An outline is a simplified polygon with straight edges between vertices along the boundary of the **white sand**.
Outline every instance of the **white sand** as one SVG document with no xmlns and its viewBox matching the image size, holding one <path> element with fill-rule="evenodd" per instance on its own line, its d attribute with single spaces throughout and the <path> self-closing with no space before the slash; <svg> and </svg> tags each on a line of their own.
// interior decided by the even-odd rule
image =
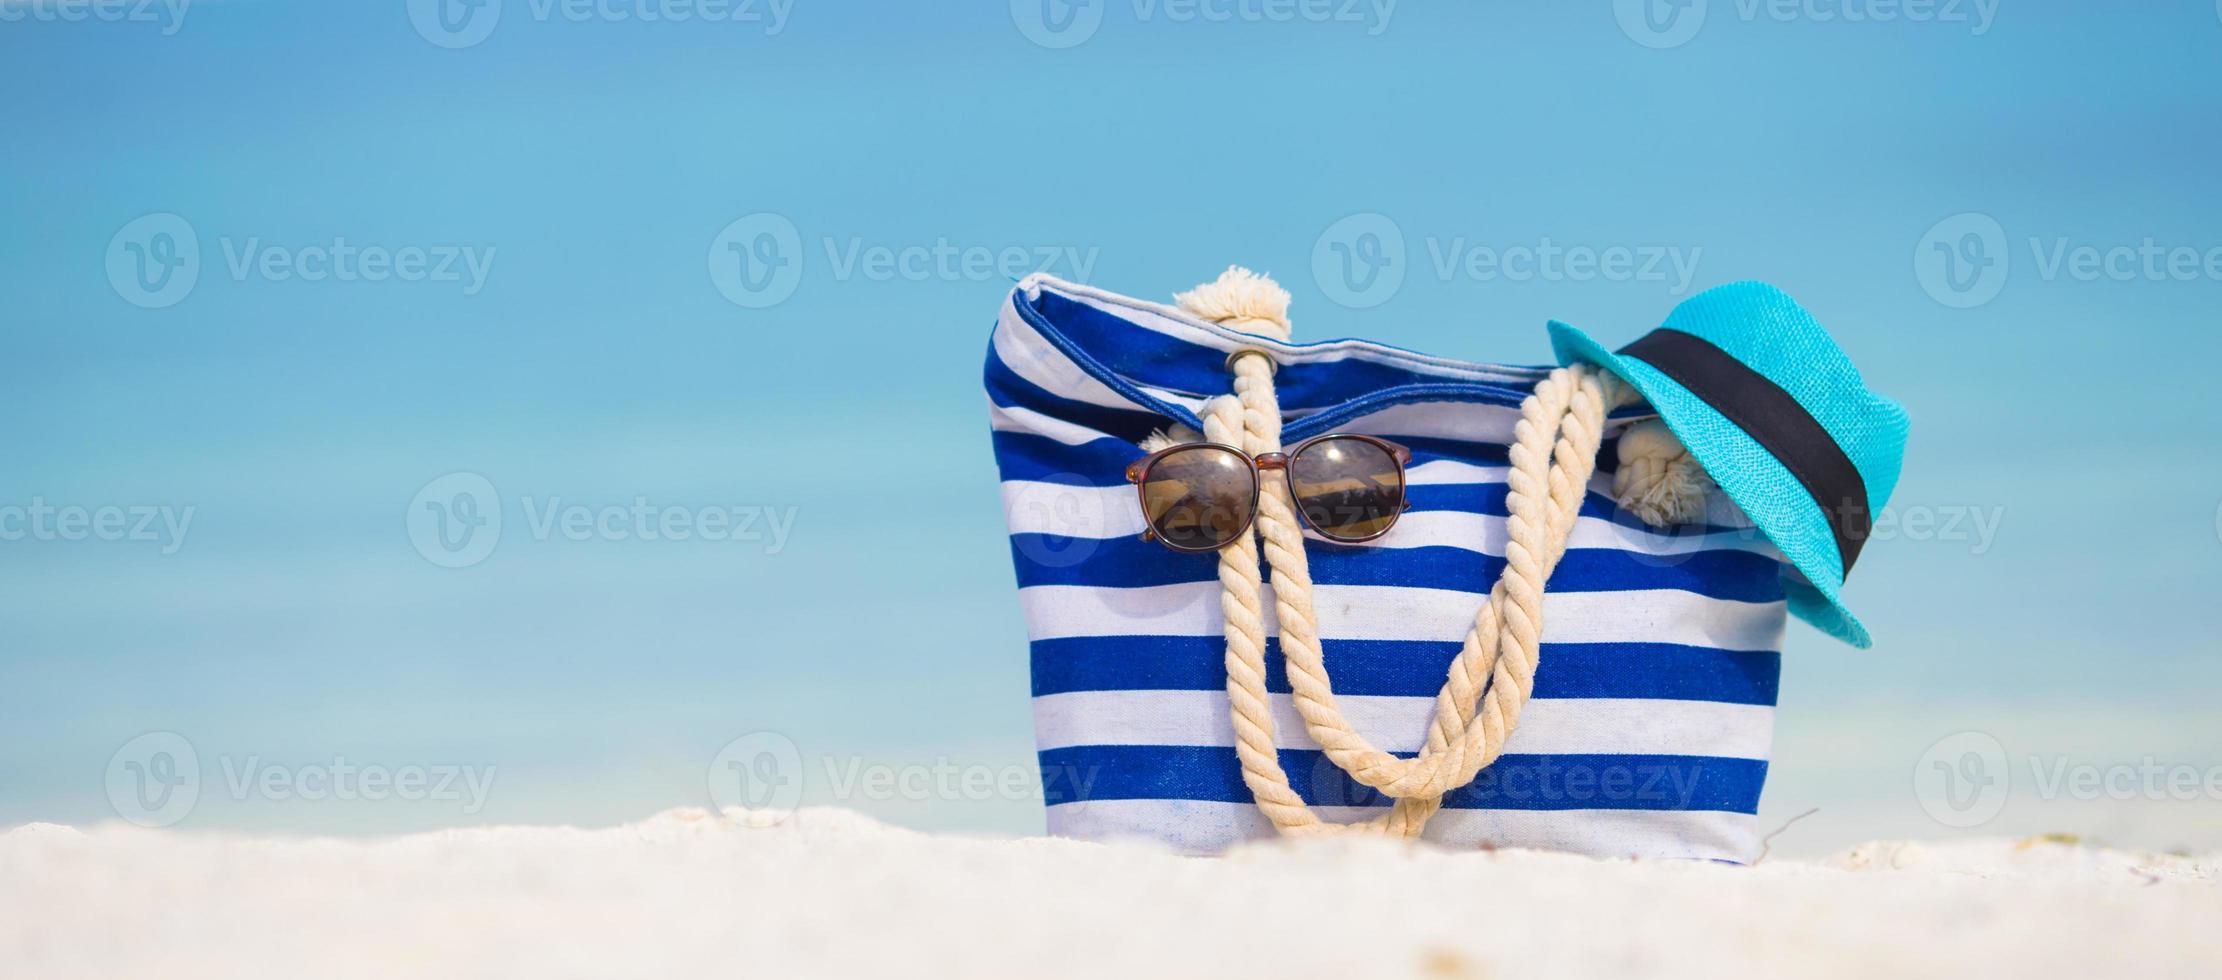
<svg viewBox="0 0 2222 980">
<path fill-rule="evenodd" d="M 261 839 L 141 830 L 31 825 L 0 833 L 0 977 L 495 977 L 1219 975 L 1338 976 L 1775 976 L 2222 976 L 2222 855 L 2179 857 L 2041 842 L 1864 845 L 1820 863 L 1771 862 L 1755 868 L 1668 862 L 1601 861 L 1540 852 L 1446 853 L 1377 842 L 1258 846 L 1221 859 L 1183 858 L 1143 848 L 1049 840 L 989 841 L 933 837 L 891 828 L 844 811 L 807 809 L 765 829 L 687 809 L 610 830 L 522 827 L 428 833 L 387 840 Z"/>
</svg>

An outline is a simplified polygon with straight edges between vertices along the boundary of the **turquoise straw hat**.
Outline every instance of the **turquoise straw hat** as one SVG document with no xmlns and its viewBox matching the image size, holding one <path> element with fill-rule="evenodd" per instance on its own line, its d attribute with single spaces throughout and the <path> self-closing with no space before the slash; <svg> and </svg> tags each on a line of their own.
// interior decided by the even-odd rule
<svg viewBox="0 0 2222 980">
<path fill-rule="evenodd" d="M 1585 362 L 1607 369 L 1637 389 L 1718 485 L 1777 547 L 1796 571 L 1785 570 L 1785 589 L 1791 613 L 1860 649 L 1871 646 L 1869 634 L 1842 602 L 1840 591 L 1871 529 L 1872 514 L 1883 507 L 1898 480 L 1909 422 L 1903 407 L 1867 389 L 1857 370 L 1811 314 L 1779 289 L 1761 282 L 1738 282 L 1707 290 L 1677 305 L 1660 328 L 1613 353 L 1576 328 L 1554 320 L 1549 327 L 1555 355 L 1562 364 Z"/>
</svg>

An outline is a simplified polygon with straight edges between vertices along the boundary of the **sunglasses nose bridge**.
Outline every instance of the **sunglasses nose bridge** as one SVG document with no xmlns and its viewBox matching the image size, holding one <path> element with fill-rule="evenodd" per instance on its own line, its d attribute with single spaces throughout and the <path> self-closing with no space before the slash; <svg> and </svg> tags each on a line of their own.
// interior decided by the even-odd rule
<svg viewBox="0 0 2222 980">
<path fill-rule="evenodd" d="M 1286 453 L 1276 452 L 1268 452 L 1254 457 L 1254 464 L 1259 471 L 1277 470 L 1286 470 L 1289 458 Z"/>
</svg>

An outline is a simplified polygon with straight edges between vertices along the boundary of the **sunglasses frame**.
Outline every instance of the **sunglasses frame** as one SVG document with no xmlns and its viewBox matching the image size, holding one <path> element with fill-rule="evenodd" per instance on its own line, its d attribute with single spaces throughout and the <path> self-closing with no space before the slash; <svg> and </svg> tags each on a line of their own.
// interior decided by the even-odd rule
<svg viewBox="0 0 2222 980">
<path fill-rule="evenodd" d="M 1394 528 L 1398 515 L 1410 509 L 1407 468 L 1412 456 L 1411 449 L 1392 441 L 1368 435 L 1344 433 L 1328 433 L 1312 437 L 1283 452 L 1261 454 L 1254 457 L 1233 446 L 1214 442 L 1183 443 L 1158 450 L 1130 463 L 1126 470 L 1126 479 L 1135 486 L 1138 502 L 1146 524 L 1141 540 L 1155 541 L 1171 550 L 1186 553 L 1213 553 L 1226 546 L 1189 547 L 1175 544 L 1158 533 L 1149 513 L 1149 504 L 1144 487 L 1146 473 L 1163 457 L 1180 451 L 1209 447 L 1229 452 L 1247 462 L 1251 478 L 1252 506 L 1242 526 L 1235 534 L 1236 540 L 1248 532 L 1256 517 L 1258 497 L 1262 494 L 1262 471 L 1279 470 L 1293 502 L 1297 495 L 1287 469 L 1291 460 L 1316 444 L 1329 440 L 1342 439 L 1363 441 L 1385 451 L 1395 464 L 1399 487 L 1399 504 L 1396 514 L 1377 532 L 1359 537 L 1345 537 L 1334 535 L 1312 524 L 1301 506 L 1294 507 L 1299 522 L 1333 543 L 1356 544 L 1378 539 Z"/>
</svg>

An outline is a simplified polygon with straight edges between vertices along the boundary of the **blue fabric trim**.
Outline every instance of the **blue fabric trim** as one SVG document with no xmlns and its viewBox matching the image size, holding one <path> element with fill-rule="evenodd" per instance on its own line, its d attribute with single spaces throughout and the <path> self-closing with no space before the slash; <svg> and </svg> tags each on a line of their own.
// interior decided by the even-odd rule
<svg viewBox="0 0 2222 980">
<path fill-rule="evenodd" d="M 1124 409 L 1095 405 L 1051 393 L 1016 373 L 990 350 L 983 379 L 991 402 L 997 406 L 1026 408 L 1063 421 L 1072 422 L 1129 441 L 1138 442 L 1152 431 L 1167 425 L 1164 416 L 1141 409 Z"/>
<path fill-rule="evenodd" d="M 1574 549 L 1567 552 L 1547 585 L 1551 592 L 1598 592 L 1674 589 L 1718 599 L 1751 602 L 1773 602 L 1785 599 L 1779 562 L 1770 556 L 1735 550 L 1710 550 L 1672 556 L 1650 556 L 1614 549 Z M 1019 587 L 1062 585 L 1133 588 L 1217 581 L 1217 555 L 1184 555 L 1137 537 L 1082 539 L 1039 534 L 1011 535 L 1011 546 Z M 1504 559 L 1452 547 L 1392 549 L 1327 545 L 1308 540 L 1310 573 L 1317 584 L 1433 588 L 1485 594 L 1495 585 L 1505 566 Z"/>
<path fill-rule="evenodd" d="M 1755 813 L 1767 768 L 1765 761 L 1701 756 L 1655 755 L 1507 755 L 1501 756 L 1471 783 L 1444 796 L 1443 805 L 1451 809 L 1535 810 L 1680 810 Z M 1247 803 L 1252 800 L 1233 747 L 1106 745 L 1045 750 L 1038 754 L 1049 805 L 1087 800 L 1164 799 Z M 1283 749 L 1277 753 L 1292 786 L 1310 806 L 1388 806 L 1389 798 L 1352 780 L 1320 751 Z"/>
<path fill-rule="evenodd" d="M 1182 341 L 1044 288 L 1033 298 L 1017 290 L 1010 301 L 1020 317 L 1083 370 L 1127 400 L 1200 429 L 1192 412 L 1144 393 L 1140 385 L 1206 398 L 1227 392 L 1226 351 Z M 1279 364 L 1275 390 L 1284 410 L 1298 412 L 1348 410 L 1362 404 L 1371 410 L 1412 401 L 1470 400 L 1516 405 L 1528 394 L 1525 389 L 1479 381 L 1453 379 L 1419 368 L 1432 365 L 1452 369 L 1541 375 L 1546 369 L 1484 365 L 1458 366 L 1390 348 L 1379 348 L 1379 358 L 1356 354 L 1323 364 L 1292 360 Z M 1326 430 L 1301 428 L 1310 420 L 1300 419 L 1289 424 L 1287 436 Z M 1279 345 L 1301 349 L 1331 348 L 1351 341 Z M 1412 367 L 1380 363 L 1390 356 L 1418 361 Z"/>
<path fill-rule="evenodd" d="M 1532 697 L 1547 699 L 1599 698 L 1684 700 L 1773 706 L 1778 698 L 1781 654 L 1775 651 L 1735 651 L 1665 643 L 1543 643 Z M 1122 636 L 1046 639 L 1031 642 L 1033 696 L 1083 691 L 1140 690 L 1225 690 L 1225 641 L 1219 637 Z M 1326 639 L 1323 643 L 1324 658 L 1338 693 L 1356 696 L 1433 697 L 1439 692 L 1460 642 Z M 1267 639 L 1266 683 L 1273 693 L 1291 693 L 1277 638 Z"/>
<path fill-rule="evenodd" d="M 1003 482 L 1021 480 L 1083 486 L 1108 486 L 1125 484 L 1124 472 L 1126 465 L 1146 454 L 1135 443 L 1115 438 L 1103 438 L 1076 445 L 1069 445 L 1048 437 L 1024 433 L 998 431 L 990 434 Z"/>
</svg>

